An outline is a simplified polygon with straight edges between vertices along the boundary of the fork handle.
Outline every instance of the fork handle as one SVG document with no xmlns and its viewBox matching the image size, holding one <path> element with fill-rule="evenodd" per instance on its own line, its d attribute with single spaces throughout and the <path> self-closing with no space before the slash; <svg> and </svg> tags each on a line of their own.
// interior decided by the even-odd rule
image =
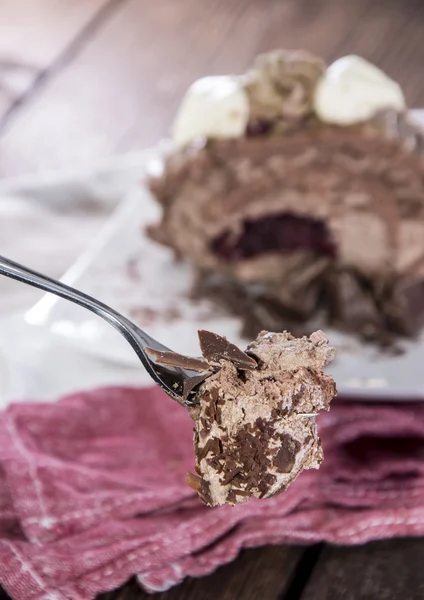
<svg viewBox="0 0 424 600">
<path fill-rule="evenodd" d="M 116 317 L 123 320 L 123 317 L 106 305 L 86 294 L 56 280 L 32 270 L 3 256 L 0 256 L 0 274 L 35 287 L 44 291 L 52 293 L 56 295 L 88 309 L 109 321 L 112 325 L 116 326 Z"/>
<path fill-rule="evenodd" d="M 89 310 L 102 318 L 123 334 L 137 352 L 137 341 L 134 345 L 131 333 L 133 325 L 129 320 L 119 313 L 105 304 L 82 292 L 61 282 L 32 270 L 7 258 L 0 255 L 0 274 L 53 294 L 70 301 Z M 142 330 L 138 329 L 138 343 L 141 337 L 145 347 L 158 345 L 155 340 Z M 150 372 L 149 365 L 146 364 L 145 357 L 138 350 L 137 354 Z"/>
<path fill-rule="evenodd" d="M 192 403 L 184 393 L 185 385 L 190 379 L 198 377 L 198 373 L 177 366 L 157 364 L 145 353 L 148 347 L 161 351 L 171 351 L 161 344 L 125 317 L 105 304 L 86 294 L 61 282 L 32 270 L 0 255 L 0 274 L 53 294 L 70 301 L 89 310 L 102 318 L 119 331 L 130 344 L 151 377 L 172 398 L 184 406 L 187 406 Z"/>
</svg>

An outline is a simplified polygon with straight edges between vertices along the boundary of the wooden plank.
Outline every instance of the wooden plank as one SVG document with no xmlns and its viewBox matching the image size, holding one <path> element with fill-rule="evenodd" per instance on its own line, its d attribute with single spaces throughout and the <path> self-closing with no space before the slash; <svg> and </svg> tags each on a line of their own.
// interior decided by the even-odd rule
<svg viewBox="0 0 424 600">
<path fill-rule="evenodd" d="M 273 600 L 279 598 L 292 575 L 297 563 L 303 552 L 303 548 L 297 547 L 275 546 L 268 546 L 263 548 L 246 550 L 230 565 L 225 565 L 209 576 L 201 579 L 188 578 L 184 583 L 166 592 L 154 595 L 155 600 Z M 146 600 L 152 597 L 141 590 L 134 579 L 132 581 L 119 590 L 99 596 L 97 600 Z"/>
<path fill-rule="evenodd" d="M 338 47 L 345 38 L 352 25 L 360 19 L 370 0 L 360 0 L 353 2 L 341 2 L 337 0 L 317 0 L 313 2 L 306 0 L 292 0 L 281 2 L 273 0 L 254 1 L 243 13 L 230 35 L 219 48 L 207 72 L 214 74 L 233 72 L 241 72 L 249 67 L 257 54 L 277 48 L 289 48 L 293 49 L 304 48 L 326 58 L 330 57 L 334 48 Z"/>
<path fill-rule="evenodd" d="M 208 2 L 163 0 L 155 3 L 144 0 L 127 0 L 92 37 L 71 64 L 49 80 L 11 119 L 0 137 L 0 176 L 87 162 L 114 153 L 134 150 L 154 144 L 167 133 L 180 98 L 191 80 L 209 73 L 240 72 L 248 65 L 256 53 L 275 47 L 306 47 L 330 59 L 353 50 L 377 61 L 405 86 L 410 103 L 424 105 L 424 81 L 419 75 L 418 65 L 422 58 L 423 48 L 420 26 L 424 13 L 424 3 L 380 0 L 357 0 L 350 2 L 335 0 L 250 0 L 212 0 Z"/>
<path fill-rule="evenodd" d="M 172 0 L 153 2 L 146 0 L 128 0 L 87 45 L 80 61 L 78 57 L 71 66 L 45 85 L 25 108 L 15 115 L 0 140 L 0 161 L 4 175 L 82 162 L 125 149 L 149 145 L 163 133 L 181 95 L 191 80 L 201 74 L 204 66 L 228 34 L 228 28 L 236 22 L 244 0 L 220 0 L 204 3 L 193 0 L 177 3 Z"/>
<path fill-rule="evenodd" d="M 418 108 L 424 106 L 424 80 L 420 74 L 422 59 L 424 55 L 423 23 L 424 15 L 424 3 L 411 1 L 405 2 L 400 0 L 384 1 L 380 0 L 369 4 L 358 26 L 353 28 L 350 34 L 337 50 L 337 55 L 350 54 L 359 54 L 378 65 L 402 86 L 409 106 Z"/>
<path fill-rule="evenodd" d="M 242 551 L 237 559 L 232 563 L 219 568 L 212 574 L 201 579 L 188 578 L 181 584 L 164 593 L 155 594 L 154 600 L 273 600 L 281 597 L 293 577 L 300 560 L 305 552 L 304 548 L 292 546 L 268 546 L 260 548 L 252 549 Z M 142 589 L 134 578 L 117 590 L 99 595 L 96 600 L 148 600 L 153 597 Z M 11 600 L 4 590 L 0 586 L 0 600 Z"/>
<path fill-rule="evenodd" d="M 64 52 L 98 14 L 101 8 L 107 5 L 110 0 L 42 0 L 1 0 L 0 8 L 0 118 L 29 91 L 36 81 Z"/>
<path fill-rule="evenodd" d="M 424 596 L 424 539 L 404 539 L 375 542 L 364 546 L 354 547 L 334 547 L 326 546 L 317 563 L 302 596 L 302 600 L 332 600 L 336 599 L 351 600 L 368 600 L 375 599 L 394 600 L 422 600 Z"/>
</svg>

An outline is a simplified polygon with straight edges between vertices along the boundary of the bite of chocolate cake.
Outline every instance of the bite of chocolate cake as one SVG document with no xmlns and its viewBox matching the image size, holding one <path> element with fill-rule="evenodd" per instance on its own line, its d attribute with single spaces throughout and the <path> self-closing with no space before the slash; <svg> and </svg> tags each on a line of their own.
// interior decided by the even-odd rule
<svg viewBox="0 0 424 600">
<path fill-rule="evenodd" d="M 277 333 L 261 332 L 244 353 L 221 337 L 202 330 L 199 334 L 204 359 L 215 366 L 215 372 L 202 383 L 198 391 L 199 403 L 189 410 L 195 423 L 194 436 L 197 475 L 189 474 L 187 483 L 198 492 L 203 502 L 212 506 L 227 503 L 234 504 L 247 501 L 250 497 L 267 498 L 285 490 L 304 469 L 318 468 L 324 458 L 315 420 L 319 409 L 327 410 L 336 390 L 333 379 L 322 372 L 322 367 L 333 359 L 335 353 L 322 332 L 315 332 L 308 338 L 297 339 L 287 332 Z M 225 351 L 229 347 L 237 351 Z"/>
<path fill-rule="evenodd" d="M 321 369 L 334 359 L 334 351 L 321 331 L 314 332 L 310 337 L 296 338 L 289 333 L 273 333 L 262 331 L 244 352 L 225 338 L 214 333 L 202 330 L 198 332 L 203 359 L 194 359 L 171 353 L 154 353 L 156 361 L 166 364 L 184 365 L 199 371 L 199 379 L 195 399 L 187 408 L 194 423 L 195 474 L 189 472 L 187 481 L 205 504 L 212 506 L 246 502 L 250 497 L 268 498 L 285 490 L 304 469 L 319 468 L 324 456 L 315 420 L 319 410 L 327 410 L 336 392 L 334 380 Z"/>
</svg>

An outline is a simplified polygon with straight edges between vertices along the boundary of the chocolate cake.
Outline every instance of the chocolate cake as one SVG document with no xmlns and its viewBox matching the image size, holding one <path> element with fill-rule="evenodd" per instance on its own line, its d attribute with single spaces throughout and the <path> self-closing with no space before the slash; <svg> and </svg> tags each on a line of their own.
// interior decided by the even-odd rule
<svg viewBox="0 0 424 600">
<path fill-rule="evenodd" d="M 304 469 L 318 468 L 324 458 L 315 420 L 319 410 L 329 410 L 330 402 L 337 393 L 335 384 L 331 376 L 324 374 L 322 368 L 333 360 L 335 352 L 322 331 L 316 331 L 308 337 L 296 338 L 288 332 L 280 333 L 261 332 L 244 352 L 225 338 L 215 333 L 200 330 L 199 341 L 203 358 L 194 358 L 167 351 L 147 350 L 156 363 L 186 368 L 200 374 L 192 378 L 184 394 L 184 404 L 194 422 L 195 474 L 188 473 L 187 484 L 197 492 L 202 502 L 209 506 L 244 503 L 252 497 L 268 498 L 285 490 Z"/>
<path fill-rule="evenodd" d="M 260 329 L 308 331 L 306 322 L 317 318 L 368 338 L 384 342 L 396 335 L 415 336 L 424 320 L 424 145 L 419 130 L 408 121 L 402 92 L 399 86 L 374 66 L 357 57 L 345 57 L 327 68 L 322 60 L 303 52 L 278 51 L 259 57 L 251 70 L 243 76 L 200 79 L 188 92 L 174 124 L 175 149 L 164 159 L 163 173 L 150 181 L 151 190 L 163 209 L 162 219 L 149 233 L 157 241 L 172 248 L 177 256 L 196 265 L 204 293 L 220 298 L 236 311 L 242 310 L 255 335 Z"/>
<path fill-rule="evenodd" d="M 235 504 L 247 501 L 250 497 L 267 498 L 285 490 L 303 469 L 318 468 L 322 461 L 323 455 L 315 421 L 318 410 L 327 409 L 336 392 L 334 381 L 322 372 L 322 367 L 333 359 L 334 353 L 323 333 L 318 330 L 308 338 L 297 339 L 287 332 L 277 333 L 261 332 L 253 343 L 243 352 L 224 338 L 208 331 L 200 331 L 199 336 L 203 357 L 213 370 L 200 386 L 197 392 L 198 403 L 189 409 L 194 422 L 194 442 L 196 458 L 196 474 L 188 474 L 188 484 L 197 492 L 204 503 L 213 506 L 227 503 Z"/>
</svg>

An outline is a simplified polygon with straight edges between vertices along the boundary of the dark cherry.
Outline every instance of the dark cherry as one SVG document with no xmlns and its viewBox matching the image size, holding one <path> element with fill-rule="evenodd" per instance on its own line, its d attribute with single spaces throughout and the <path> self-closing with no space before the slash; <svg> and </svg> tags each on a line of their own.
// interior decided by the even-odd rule
<svg viewBox="0 0 424 600">
<path fill-rule="evenodd" d="M 318 219 L 297 216 L 289 213 L 284 213 L 279 215 L 267 216 L 257 220 L 248 220 L 243 223 L 243 229 L 240 235 L 235 236 L 230 232 L 225 232 L 212 242 L 212 251 L 221 258 L 230 261 L 236 261 L 254 257 L 265 252 L 290 252 L 300 250 L 306 250 L 321 256 L 335 257 L 336 247 L 324 222 Z"/>
<path fill-rule="evenodd" d="M 270 130 L 272 126 L 272 122 L 268 120 L 264 119 L 255 119 L 248 122 L 246 129 L 246 133 L 247 137 L 255 137 L 267 134 Z"/>
</svg>

